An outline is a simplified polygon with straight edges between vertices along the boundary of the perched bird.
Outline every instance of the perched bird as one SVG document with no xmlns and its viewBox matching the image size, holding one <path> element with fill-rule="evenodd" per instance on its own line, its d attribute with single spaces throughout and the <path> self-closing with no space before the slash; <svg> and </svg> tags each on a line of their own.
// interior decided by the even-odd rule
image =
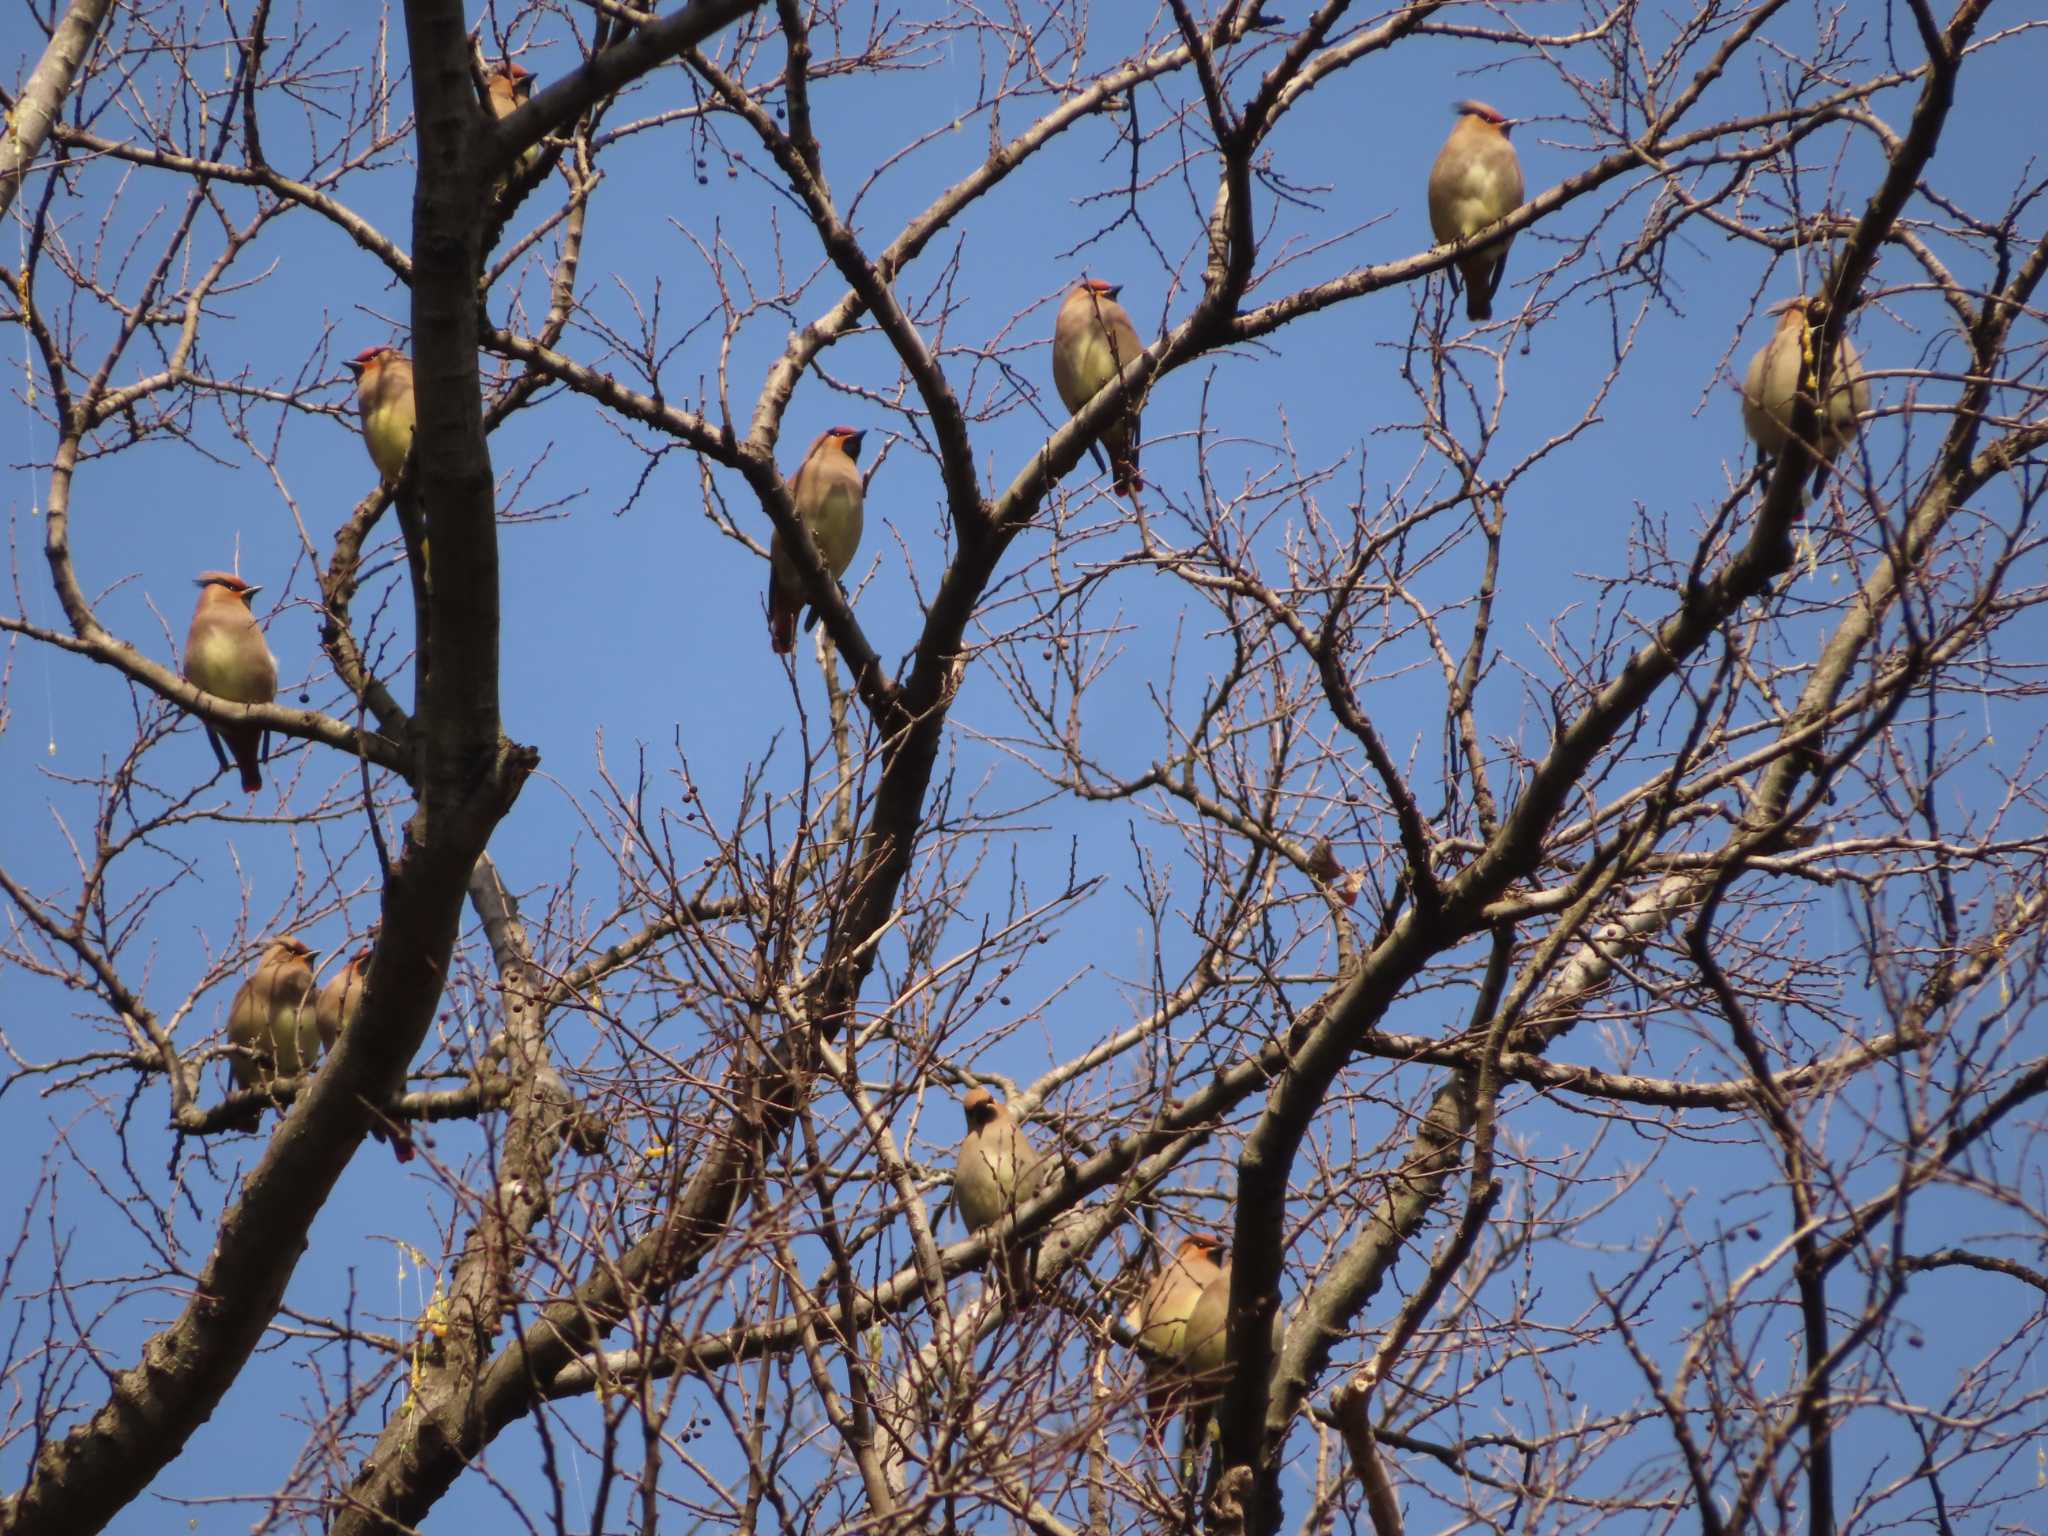
<svg viewBox="0 0 2048 1536">
<path fill-rule="evenodd" d="M 196 578 L 201 589 L 182 658 L 184 675 L 193 684 L 216 697 L 242 704 L 269 704 L 276 698 L 277 666 L 250 608 L 250 599 L 261 589 L 228 572 L 208 571 Z M 223 771 L 230 751 L 239 768 L 243 791 L 254 794 L 263 787 L 259 764 L 267 755 L 267 733 L 257 725 L 201 723 Z"/>
<path fill-rule="evenodd" d="M 358 951 L 319 991 L 315 1010 L 318 1033 L 324 1051 L 333 1050 L 342 1034 L 354 1025 L 360 1010 L 364 975 L 368 968 L 373 950 L 366 946 Z M 409 1162 L 415 1154 L 409 1135 L 401 1128 L 395 1132 L 374 1121 L 370 1132 L 376 1140 L 390 1142 L 398 1162 Z"/>
<path fill-rule="evenodd" d="M 807 528 L 828 573 L 837 581 L 850 565 L 861 541 L 864 516 L 864 485 L 857 461 L 865 433 L 848 427 L 832 427 L 815 439 L 789 486 L 797 515 Z M 768 603 L 772 648 L 778 655 L 793 651 L 798 617 L 807 602 L 802 583 L 778 531 L 770 541 L 771 576 Z M 808 630 L 817 620 L 814 606 L 804 627 Z"/>
<path fill-rule="evenodd" d="M 534 80 L 533 73 L 511 59 L 505 59 L 486 75 L 486 106 L 494 120 L 504 120 L 530 99 Z"/>
<path fill-rule="evenodd" d="M 1207 1282 L 1185 1324 L 1185 1368 L 1197 1404 L 1205 1404 L 1219 1395 L 1228 1378 L 1228 1313 L 1232 1265 L 1226 1258 L 1216 1275 Z"/>
<path fill-rule="evenodd" d="M 1053 346 L 1053 372 L 1058 395 L 1071 414 L 1077 414 L 1145 350 L 1126 310 L 1116 301 L 1121 286 L 1097 279 L 1084 279 L 1068 294 L 1057 316 Z M 1127 400 L 1121 415 L 1102 430 L 1100 440 L 1109 457 L 1116 494 L 1128 499 L 1144 486 L 1138 470 L 1141 405 L 1135 394 Z"/>
<path fill-rule="evenodd" d="M 349 958 L 342 968 L 320 989 L 316 1005 L 316 1022 L 323 1051 L 332 1051 L 344 1030 L 353 1024 L 359 1012 L 363 980 L 372 951 L 367 946 Z"/>
<path fill-rule="evenodd" d="M 416 419 L 413 364 L 395 347 L 383 345 L 366 348 L 346 365 L 357 380 L 357 400 L 366 447 L 385 485 L 396 485 L 400 479 L 413 445 Z"/>
<path fill-rule="evenodd" d="M 505 59 L 486 75 L 485 106 L 494 120 L 502 121 L 530 99 L 534 84 L 534 74 L 511 59 Z M 522 178 L 539 159 L 542 152 L 538 144 L 523 150 L 510 175 L 510 179 Z"/>
<path fill-rule="evenodd" d="M 1326 836 L 1317 840 L 1308 852 L 1308 868 L 1320 883 L 1326 886 L 1348 906 L 1355 905 L 1359 887 L 1359 877 L 1347 873 L 1337 858 L 1332 844 Z"/>
<path fill-rule="evenodd" d="M 229 1007 L 227 1030 L 230 1042 L 241 1049 L 231 1058 L 232 1075 L 239 1088 L 257 1087 L 273 1078 L 294 1077 L 315 1067 L 320 1046 L 314 992 L 313 951 L 293 936 L 270 940 L 254 972 L 237 991 Z"/>
<path fill-rule="evenodd" d="M 1227 1249 L 1223 1239 L 1210 1234 L 1192 1233 L 1183 1238 L 1176 1252 L 1143 1295 L 1127 1312 L 1125 1322 L 1137 1335 L 1139 1345 L 1147 1356 L 1148 1416 L 1159 1432 L 1183 1404 L 1192 1336 L 1189 1323 L 1207 1288 L 1224 1271 L 1217 1258 Z"/>
<path fill-rule="evenodd" d="M 961 1101 L 969 1129 L 958 1150 L 954 1183 L 955 1198 L 963 1220 L 973 1231 L 987 1228 L 1041 1191 L 1054 1164 L 1033 1148 L 1005 1105 L 984 1088 L 974 1088 Z M 1023 1298 L 1029 1286 L 1032 1259 L 1027 1249 L 1012 1254 L 1005 1271 L 1012 1297 Z"/>
<path fill-rule="evenodd" d="M 1750 362 L 1741 390 L 1745 429 L 1766 461 L 1773 460 L 1790 445 L 1795 407 L 1802 399 L 1812 405 L 1817 384 L 1815 347 L 1821 334 L 1814 313 L 1816 301 L 1796 296 L 1771 307 L 1780 320 L 1772 337 Z M 1825 485 L 1834 458 L 1858 435 L 1860 415 L 1870 408 L 1870 391 L 1855 346 L 1843 335 L 1833 355 L 1826 406 L 1815 413 L 1812 492 L 1817 496 Z"/>
<path fill-rule="evenodd" d="M 1508 136 L 1514 121 L 1477 100 L 1457 103 L 1459 118 L 1431 170 L 1428 186 L 1428 204 L 1433 232 L 1440 244 L 1462 240 L 1507 216 L 1524 201 L 1524 182 L 1518 158 Z M 1500 284 L 1512 236 L 1488 243 L 1461 257 L 1457 264 L 1465 282 L 1468 319 L 1481 322 L 1491 318 L 1491 301 Z"/>
</svg>

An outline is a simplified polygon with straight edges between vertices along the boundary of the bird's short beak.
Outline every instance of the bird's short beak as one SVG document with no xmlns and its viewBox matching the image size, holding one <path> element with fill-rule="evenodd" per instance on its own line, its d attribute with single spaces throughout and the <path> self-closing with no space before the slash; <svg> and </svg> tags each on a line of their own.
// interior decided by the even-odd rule
<svg viewBox="0 0 2048 1536">
<path fill-rule="evenodd" d="M 344 365 L 353 376 L 360 379 L 366 365 L 354 360 L 349 360 Z"/>
<path fill-rule="evenodd" d="M 263 590 L 263 587 L 259 585 L 245 587 L 241 595 L 247 600 L 252 598 Z"/>
<path fill-rule="evenodd" d="M 857 454 L 861 450 L 864 440 L 865 432 L 856 432 L 848 435 L 846 442 L 849 452 Z"/>
<path fill-rule="evenodd" d="M 1107 288 L 1107 296 L 1113 300 L 1118 298 L 1122 290 L 1122 284 L 1113 284 Z"/>
</svg>

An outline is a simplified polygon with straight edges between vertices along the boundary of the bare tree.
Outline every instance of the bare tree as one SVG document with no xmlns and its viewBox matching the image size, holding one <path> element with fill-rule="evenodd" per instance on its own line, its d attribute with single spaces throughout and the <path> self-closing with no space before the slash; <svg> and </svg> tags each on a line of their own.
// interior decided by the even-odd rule
<svg viewBox="0 0 2048 1536">
<path fill-rule="evenodd" d="M 1980 0 L 1567 5 L 955 4 L 411 0 L 402 9 L 32 5 L 0 168 L 20 495 L 6 675 L 5 1020 L 20 1222 L 8 1255 L 7 1533 L 160 1529 L 164 1513 L 264 1530 L 902 1530 L 2021 1530 L 2048 1406 L 2043 1138 L 2042 491 L 2048 480 L 2048 193 L 2024 93 L 2048 23 Z M 268 937 L 315 946 L 323 984 L 366 946 L 360 1010 L 313 1070 L 235 1087 L 227 1005 Z M 1528 195 L 1485 235 L 1434 246 L 1421 205 L 1441 129 L 1411 99 L 1471 76 L 1511 121 Z M 1756 461 L 1732 389 L 1790 297 L 1807 298 L 1790 444 L 1814 444 L 1853 337 L 1874 401 L 1817 495 L 1803 449 Z M 1148 1413 L 1175 1369 L 1126 1314 L 1186 1232 L 1226 1238 L 1228 1368 Z M 277 701 L 229 702 L 180 670 L 185 580 L 214 567 L 263 585 Z M 1006 1100 L 1046 1172 L 994 1226 L 969 1232 L 948 1207 L 961 1098 L 979 1086 Z M 1049 386 L 1052 313 L 1081 276 L 1119 281 L 1143 351 L 1071 417 Z M 838 421 L 866 432 L 866 542 L 835 582 L 789 488 L 807 436 Z M 347 355 L 391 341 L 417 370 L 414 452 L 387 484 L 360 450 Z M 818 620 L 793 666 L 759 635 L 771 537 Z M 201 723 L 269 733 L 268 785 L 245 803 L 199 744 Z M 1492 322 L 1468 325 L 1451 291 L 1461 256 L 1513 237 Z M 1138 416 L 1144 487 L 1119 496 L 1090 450 Z M 534 72 L 530 98 L 485 105 L 504 63 Z"/>
</svg>

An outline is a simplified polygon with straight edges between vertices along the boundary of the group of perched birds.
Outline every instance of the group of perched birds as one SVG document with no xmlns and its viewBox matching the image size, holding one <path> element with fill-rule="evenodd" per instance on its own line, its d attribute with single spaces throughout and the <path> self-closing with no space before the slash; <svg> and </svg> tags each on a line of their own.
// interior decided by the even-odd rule
<svg viewBox="0 0 2048 1536">
<path fill-rule="evenodd" d="M 1117 301 L 1119 286 L 1099 279 L 1082 279 L 1065 298 L 1056 318 L 1052 354 L 1054 384 L 1069 415 L 1078 413 L 1142 354 L 1144 347 L 1126 310 Z M 795 511 L 809 533 L 827 572 L 840 582 L 858 550 L 864 525 L 864 480 L 857 462 L 865 433 L 841 425 L 827 430 L 814 441 L 789 485 Z M 801 578 L 779 531 L 771 538 L 768 607 L 771 647 L 777 654 L 791 653 L 806 598 Z M 1099 434 L 1100 446 L 1107 453 L 1115 493 L 1130 499 L 1143 487 L 1139 469 L 1140 399 L 1132 397 Z M 817 622 L 814 609 L 804 628 Z"/>
<path fill-rule="evenodd" d="M 295 936 L 270 938 L 253 973 L 240 985 L 230 1004 L 227 1023 L 231 1074 L 238 1089 L 261 1088 L 314 1071 L 322 1055 L 333 1048 L 359 1016 L 364 979 L 372 953 L 370 946 L 360 947 L 325 984 L 316 986 L 316 952 Z M 401 1163 L 415 1155 L 404 1129 L 390 1130 L 380 1126 L 372 1132 L 379 1140 L 390 1141 Z M 240 1119 L 243 1128 L 252 1129 L 261 1121 L 261 1106 Z"/>
<path fill-rule="evenodd" d="M 311 1071 L 356 1015 L 369 948 L 361 949 L 316 993 L 313 951 L 293 935 L 270 938 L 253 973 L 243 982 L 230 1004 L 227 1027 L 232 1077 L 238 1087 L 253 1088 Z M 197 577 L 200 590 L 184 651 L 183 676 L 209 694 L 240 704 L 268 704 L 275 700 L 278 668 L 250 604 L 261 588 L 230 572 L 208 571 Z M 412 365 L 396 348 L 383 346 L 367 348 L 347 365 L 356 379 L 364 442 L 385 486 L 398 483 L 411 453 L 415 412 Z M 203 722 L 205 734 L 224 772 L 233 758 L 243 790 L 254 795 L 262 788 L 261 763 L 267 758 L 268 732 L 252 724 Z M 412 1154 L 402 1138 L 394 1143 L 402 1161 Z"/>
<path fill-rule="evenodd" d="M 1820 403 L 1815 351 L 1820 315 L 1817 301 L 1798 296 L 1771 307 L 1780 320 L 1771 340 L 1753 357 L 1741 385 L 1744 427 L 1765 460 L 1774 460 L 1792 446 L 1796 410 L 1802 398 L 1815 404 L 1814 438 L 1810 445 L 1814 495 L 1819 495 L 1835 457 L 1857 436 L 1861 416 L 1869 409 L 1869 391 L 1856 348 L 1844 337 L 1835 356 L 1825 403 Z M 1450 244 L 1469 239 L 1509 216 L 1524 202 L 1524 179 L 1509 135 L 1516 122 L 1482 102 L 1457 103 L 1458 119 L 1434 163 L 1427 187 L 1432 231 L 1439 242 Z M 1513 238 L 1512 234 L 1475 246 L 1455 263 L 1465 289 L 1468 319 L 1488 321 Z"/>
<path fill-rule="evenodd" d="M 1191 1232 L 1131 1308 L 1125 1322 L 1147 1361 L 1149 1403 L 1155 1422 L 1211 1398 L 1227 1371 L 1226 1348 L 1230 1267 L 1220 1238 Z M 316 991 L 312 951 L 294 937 L 273 938 L 230 1006 L 228 1025 L 234 1080 L 244 1088 L 310 1071 L 355 1015 L 367 948 Z M 1524 178 L 1509 134 L 1515 122 L 1484 103 L 1466 101 L 1429 175 L 1428 208 L 1434 237 L 1446 244 L 1469 240 L 1511 214 L 1524 200 Z M 230 572 L 205 572 L 184 655 L 184 676 L 210 695 L 241 704 L 268 704 L 275 698 L 278 670 L 250 605 L 259 588 Z M 958 1151 L 953 1198 L 968 1227 L 985 1229 L 1047 1187 L 1056 1164 L 1034 1150 L 1003 1103 L 977 1088 L 963 1102 L 969 1130 Z M 1133 365 L 1145 348 L 1113 282 L 1085 276 L 1065 295 L 1052 337 L 1052 379 L 1063 406 L 1075 416 Z M 1778 328 L 1750 363 L 1741 385 L 1744 427 L 1766 461 L 1793 449 L 1796 410 L 1816 400 L 1818 306 L 1802 296 L 1774 305 Z M 832 580 L 842 580 L 860 545 L 864 522 L 863 431 L 839 425 L 819 434 L 788 483 L 792 502 Z M 413 365 L 397 347 L 368 347 L 349 362 L 364 443 L 386 490 L 400 485 L 412 453 L 416 418 Z M 1835 458 L 1854 438 L 1870 397 L 1857 352 L 1845 337 L 1837 350 L 1825 403 L 1814 405 L 1814 438 L 1806 444 L 1817 495 Z M 807 600 L 805 585 L 779 531 L 771 539 L 767 607 L 772 649 L 790 653 Z M 1135 391 L 1098 434 L 1116 496 L 1134 500 L 1140 490 L 1141 391 Z M 1470 320 L 1489 320 L 1513 236 L 1478 244 L 1454 261 Z M 260 791 L 268 739 L 258 726 L 206 723 L 206 733 L 224 772 L 231 756 L 246 792 Z M 532 75 L 508 59 L 487 76 L 484 103 L 495 119 L 507 117 L 531 96 Z M 1015 1297 L 1029 1293 L 1031 1256 L 1020 1247 L 997 1270 Z"/>
<path fill-rule="evenodd" d="M 1228 1377 L 1227 1324 L 1231 1275 L 1226 1243 L 1211 1233 L 1189 1232 L 1125 1315 L 1124 1323 L 1146 1362 L 1148 1415 L 1158 1433 L 1180 1411 L 1199 1415 L 1220 1392 Z M 962 1221 L 975 1232 L 992 1226 L 1055 1184 L 1059 1163 L 1033 1146 L 1006 1105 L 984 1087 L 967 1092 L 961 1103 L 968 1128 L 956 1154 L 953 1197 Z M 1029 1296 L 1032 1278 L 1030 1245 L 1018 1243 L 996 1261 L 1003 1287 L 1015 1303 Z"/>
</svg>

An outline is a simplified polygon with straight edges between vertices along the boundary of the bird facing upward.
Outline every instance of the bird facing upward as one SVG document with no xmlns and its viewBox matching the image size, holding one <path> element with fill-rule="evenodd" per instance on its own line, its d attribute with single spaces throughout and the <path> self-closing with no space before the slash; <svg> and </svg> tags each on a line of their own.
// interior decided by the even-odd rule
<svg viewBox="0 0 2048 1536">
<path fill-rule="evenodd" d="M 789 486 L 796 513 L 806 527 L 829 575 L 836 581 L 844 575 L 860 545 L 864 519 L 864 485 L 857 461 L 865 433 L 844 426 L 830 428 L 814 441 Z M 793 651 L 798 618 L 807 601 L 802 581 L 778 531 L 771 539 L 768 605 L 772 649 L 780 655 Z M 804 627 L 808 630 L 818 619 L 814 605 Z"/>
<path fill-rule="evenodd" d="M 1518 158 L 1508 136 L 1514 121 L 1483 102 L 1467 101 L 1456 104 L 1459 116 L 1432 169 L 1428 184 L 1428 205 L 1433 233 L 1439 243 L 1451 243 L 1467 238 L 1511 213 L 1523 201 L 1524 185 Z M 1459 258 L 1457 265 L 1466 287 L 1467 317 L 1477 322 L 1491 319 L 1491 301 L 1501 281 L 1512 236 L 1487 243 Z"/>
<path fill-rule="evenodd" d="M 1126 310 L 1116 301 L 1121 286 L 1097 279 L 1084 279 L 1069 293 L 1057 315 L 1053 348 L 1053 373 L 1058 394 L 1071 415 L 1078 413 L 1103 389 L 1134 363 L 1144 349 Z M 1141 404 L 1135 391 L 1119 415 L 1103 428 L 1099 438 L 1110 460 L 1116 494 L 1128 499 L 1144 486 L 1139 471 Z"/>
<path fill-rule="evenodd" d="M 357 380 L 357 400 L 365 445 L 385 485 L 397 485 L 413 446 L 416 416 L 413 364 L 395 347 L 384 345 L 366 348 L 346 365 Z"/>
<path fill-rule="evenodd" d="M 292 936 L 270 940 L 254 972 L 237 991 L 229 1007 L 227 1030 L 230 1042 L 241 1049 L 231 1057 L 231 1072 L 238 1086 L 251 1089 L 273 1078 L 291 1077 L 314 1068 L 320 1045 L 313 991 L 313 950 Z"/>
<path fill-rule="evenodd" d="M 1745 429 L 1766 460 L 1773 460 L 1791 444 L 1794 412 L 1800 400 L 1814 401 L 1819 327 L 1813 321 L 1814 301 L 1797 296 L 1772 306 L 1780 321 L 1772 337 L 1751 360 L 1741 389 Z M 1812 490 L 1816 496 L 1824 488 L 1833 459 L 1858 435 L 1860 415 L 1870 408 L 1870 392 L 1856 347 L 1843 335 L 1834 354 L 1825 409 L 1816 411 Z"/>
<path fill-rule="evenodd" d="M 228 572 L 208 571 L 196 578 L 201 588 L 183 654 L 184 677 L 207 693 L 240 704 L 267 704 L 275 701 L 277 666 L 249 604 L 259 588 Z M 266 754 L 266 732 L 252 724 L 201 723 L 221 767 L 226 769 L 230 750 L 240 771 L 242 789 L 252 795 L 263 787 L 259 763 Z"/>
</svg>

